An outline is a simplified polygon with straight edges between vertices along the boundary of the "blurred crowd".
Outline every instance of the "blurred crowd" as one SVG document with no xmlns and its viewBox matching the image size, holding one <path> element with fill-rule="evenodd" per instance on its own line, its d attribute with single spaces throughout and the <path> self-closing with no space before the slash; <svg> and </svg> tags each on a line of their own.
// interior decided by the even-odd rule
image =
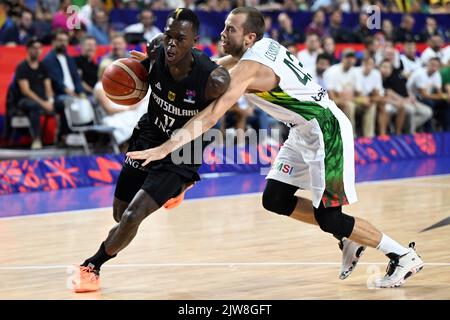
<svg viewBox="0 0 450 320">
<path fill-rule="evenodd" d="M 296 55 L 310 75 L 327 91 L 329 96 L 347 116 L 353 125 L 355 136 L 372 137 L 376 135 L 399 134 L 422 132 L 450 131 L 450 45 L 444 46 L 442 37 L 438 34 L 431 36 L 427 42 L 428 46 L 419 55 L 415 42 L 411 39 L 399 44 L 382 36 L 376 37 L 369 36 L 364 40 L 364 51 L 358 51 L 348 48 L 337 54 L 334 38 L 330 36 L 321 37 L 316 33 L 310 33 L 306 36 L 305 48 L 299 51 L 295 42 L 283 42 L 290 52 Z M 269 116 L 250 105 L 242 98 L 231 111 L 231 116 L 238 120 L 234 121 L 236 128 L 244 130 L 250 126 L 259 129 L 267 129 L 276 124 Z"/>
<path fill-rule="evenodd" d="M 324 88 L 353 124 L 355 136 L 371 137 L 378 135 L 441 131 L 450 131 L 450 46 L 446 44 L 446 30 L 441 30 L 432 15 L 427 17 L 425 28 L 419 33 L 413 32 L 415 21 L 413 15 L 406 13 L 402 16 L 401 24 L 395 27 L 387 18 L 382 23 L 382 29 L 374 33 L 367 29 L 367 13 L 359 13 L 359 23 L 352 30 L 342 26 L 342 14 L 347 10 L 359 10 L 369 1 L 241 1 L 263 6 L 291 6 L 293 10 L 317 9 L 305 30 L 296 30 L 289 15 L 281 10 L 276 16 L 278 28 L 273 28 L 272 14 L 265 16 L 267 36 L 277 40 L 295 54 L 313 78 Z M 56 116 L 59 124 L 57 142 L 62 146 L 71 132 L 71 119 L 67 119 L 67 105 L 92 106 L 100 122 L 115 128 L 114 138 L 118 144 L 126 143 L 138 118 L 146 111 L 148 99 L 132 107 L 115 105 L 104 95 L 101 84 L 101 76 L 106 67 L 116 59 L 129 57 L 129 43 L 135 41 L 134 36 L 140 35 L 145 42 L 161 31 L 154 24 L 153 9 L 182 5 L 205 10 L 216 10 L 221 5 L 232 7 L 242 2 L 238 1 L 123 1 L 103 2 L 99 0 L 79 1 L 50 0 L 32 1 L 0 1 L 0 12 L 8 12 L 0 30 L 0 43 L 8 45 L 24 45 L 27 49 L 27 58 L 18 65 L 7 95 L 7 111 L 8 115 L 25 114 L 29 118 L 33 150 L 42 148 L 40 116 L 45 115 Z M 243 132 L 249 128 L 269 130 L 278 124 L 266 114 L 242 98 L 222 120 L 218 126 L 225 131 L 228 127 Z M 139 22 L 128 26 L 122 30 L 110 30 L 108 22 L 108 7 L 144 7 L 139 14 Z M 67 9 L 72 3 L 80 4 L 81 29 L 67 29 Z M 342 51 L 336 49 L 336 43 L 363 43 L 364 50 L 356 51 L 348 48 Z M 81 54 L 75 57 L 69 55 L 66 50 L 70 44 L 79 46 Z M 111 48 L 104 57 L 97 57 L 97 45 L 107 45 Z M 42 60 L 42 44 L 51 44 L 52 49 Z M 386 10 L 395 10 L 397 1 L 382 4 Z M 16 12 L 16 5 L 36 7 L 34 11 L 23 8 Z M 419 53 L 416 42 L 426 43 L 426 48 Z M 329 13 L 328 9 L 337 4 L 339 8 Z"/>
<path fill-rule="evenodd" d="M 69 32 L 69 44 L 79 44 L 80 40 L 87 35 L 95 37 L 98 44 L 109 44 L 110 39 L 120 32 L 128 34 L 130 43 L 134 41 L 133 37 L 143 34 L 139 40 L 147 40 L 160 31 L 154 24 L 155 18 L 153 11 L 181 7 L 207 11 L 228 11 L 239 5 L 249 5 L 272 12 L 315 11 L 314 17 L 306 30 L 299 30 L 293 27 L 290 16 L 285 13 L 278 15 L 277 21 L 271 21 L 273 15 L 268 16 L 269 32 L 281 41 L 303 42 L 307 33 L 314 32 L 321 36 L 330 35 L 336 42 L 361 43 L 367 34 L 373 34 L 367 27 L 367 7 L 373 4 L 377 5 L 382 12 L 399 12 L 405 14 L 399 27 L 394 27 L 389 19 L 383 19 L 382 32 L 393 41 L 402 42 L 406 40 L 427 41 L 430 36 L 437 33 L 446 38 L 450 37 L 449 30 L 442 30 L 431 16 L 420 32 L 414 33 L 415 20 L 411 14 L 416 12 L 431 13 L 435 12 L 450 13 L 450 0 L 434 0 L 426 1 L 404 0 L 380 1 L 352 0 L 294 0 L 272 1 L 248 0 L 207 0 L 203 1 L 185 0 L 129 0 L 125 1 L 103 0 L 0 0 L 0 44 L 11 45 L 24 45 L 31 36 L 36 36 L 43 44 L 50 44 L 52 31 L 61 28 Z M 127 26 L 110 24 L 110 10 L 119 8 L 138 9 L 137 23 Z M 352 30 L 343 25 L 343 14 L 349 12 L 361 12 L 358 24 Z M 200 39 L 207 42 L 212 39 Z"/>
</svg>

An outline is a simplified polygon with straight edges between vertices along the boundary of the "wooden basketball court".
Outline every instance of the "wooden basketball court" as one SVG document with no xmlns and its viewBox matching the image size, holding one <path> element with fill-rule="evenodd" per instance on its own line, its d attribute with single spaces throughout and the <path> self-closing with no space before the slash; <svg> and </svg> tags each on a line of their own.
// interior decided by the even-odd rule
<svg viewBox="0 0 450 320">
<path fill-rule="evenodd" d="M 75 295 L 67 287 L 70 277 L 69 265 L 79 263 L 94 253 L 114 223 L 110 209 L 104 209 L 0 219 L 0 299 L 450 299 L 450 224 L 424 232 L 420 231 L 450 216 L 450 175 L 440 176 L 361 184 L 357 186 L 359 201 L 346 209 L 348 213 L 366 218 L 388 235 L 405 245 L 415 240 L 417 250 L 425 262 L 423 271 L 408 281 L 404 287 L 393 289 L 370 289 L 374 279 L 383 276 L 388 261 L 381 252 L 371 249 L 367 250 L 353 274 L 345 281 L 338 279 L 341 253 L 334 238 L 315 227 L 269 213 L 262 208 L 259 194 L 253 194 L 188 201 L 173 211 L 162 210 L 150 216 L 143 224 L 132 244 L 102 268 L 101 292 Z"/>
</svg>

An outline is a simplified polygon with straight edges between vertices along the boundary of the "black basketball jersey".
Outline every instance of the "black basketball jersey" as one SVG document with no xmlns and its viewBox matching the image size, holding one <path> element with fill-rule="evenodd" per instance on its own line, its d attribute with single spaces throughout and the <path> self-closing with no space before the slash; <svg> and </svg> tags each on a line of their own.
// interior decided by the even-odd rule
<svg viewBox="0 0 450 320">
<path fill-rule="evenodd" d="M 211 61 L 207 55 L 196 49 L 192 49 L 193 62 L 190 73 L 183 79 L 179 81 L 175 81 L 172 77 L 168 68 L 165 63 L 165 55 L 164 48 L 161 46 L 158 53 L 157 58 L 153 66 L 148 79 L 151 90 L 149 102 L 148 111 L 141 119 L 138 124 L 141 129 L 147 143 L 149 143 L 149 147 L 156 147 L 168 140 L 175 130 L 182 128 L 191 118 L 208 106 L 211 101 L 207 101 L 205 95 L 206 84 L 211 72 L 219 66 Z"/>
</svg>

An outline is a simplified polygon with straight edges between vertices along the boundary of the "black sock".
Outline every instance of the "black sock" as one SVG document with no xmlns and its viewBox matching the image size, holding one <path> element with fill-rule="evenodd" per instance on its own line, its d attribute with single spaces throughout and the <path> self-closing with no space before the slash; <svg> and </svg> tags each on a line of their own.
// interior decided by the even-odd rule
<svg viewBox="0 0 450 320">
<path fill-rule="evenodd" d="M 99 271 L 102 265 L 103 264 L 109 260 L 117 256 L 117 254 L 111 256 L 106 253 L 105 248 L 104 242 L 103 241 L 99 249 L 95 255 L 87 259 L 81 266 L 85 266 L 86 267 L 90 265 L 92 266 L 94 270 Z"/>
</svg>

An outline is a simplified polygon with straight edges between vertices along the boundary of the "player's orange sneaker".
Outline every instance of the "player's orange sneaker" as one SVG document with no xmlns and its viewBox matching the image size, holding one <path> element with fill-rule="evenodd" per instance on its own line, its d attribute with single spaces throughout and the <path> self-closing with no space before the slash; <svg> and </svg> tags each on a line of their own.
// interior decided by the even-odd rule
<svg viewBox="0 0 450 320">
<path fill-rule="evenodd" d="M 194 184 L 189 184 L 191 185 L 188 185 L 184 191 L 183 191 L 177 196 L 168 200 L 163 206 L 167 209 L 172 209 L 178 207 L 184 199 L 186 191 L 193 187 Z"/>
<path fill-rule="evenodd" d="M 91 267 L 78 266 L 74 266 L 75 270 L 74 276 L 72 280 L 73 289 L 75 293 L 79 293 L 90 292 L 99 290 L 100 285 L 100 281 L 98 272 Z"/>
</svg>

